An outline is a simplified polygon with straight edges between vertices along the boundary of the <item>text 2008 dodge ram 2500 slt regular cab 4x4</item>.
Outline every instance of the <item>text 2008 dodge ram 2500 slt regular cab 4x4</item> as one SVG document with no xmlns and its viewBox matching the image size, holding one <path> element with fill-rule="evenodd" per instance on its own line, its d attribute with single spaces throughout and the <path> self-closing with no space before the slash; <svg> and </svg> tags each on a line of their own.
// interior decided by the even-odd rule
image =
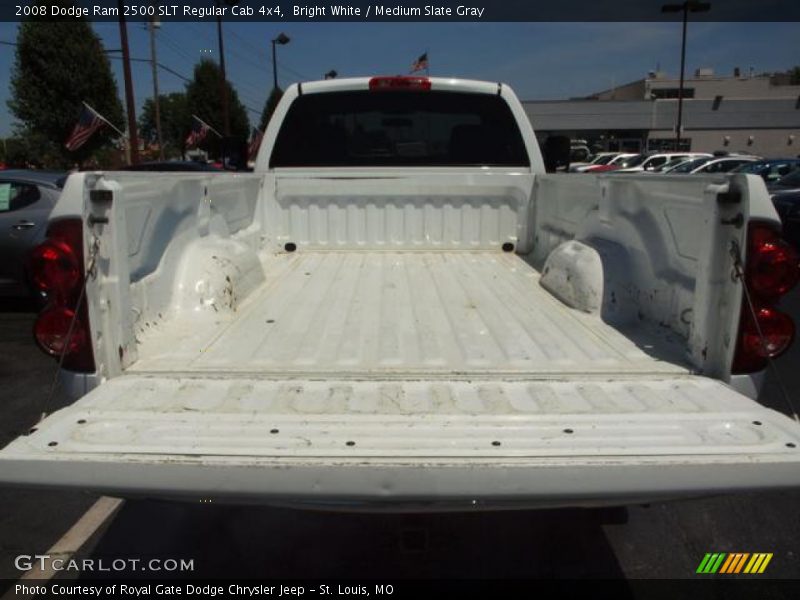
<svg viewBox="0 0 800 600">
<path fill-rule="evenodd" d="M 800 484 L 800 425 L 755 400 L 767 355 L 777 355 L 792 341 L 793 323 L 775 305 L 797 278 L 797 257 L 777 237 L 779 222 L 760 178 L 743 175 L 682 177 L 546 174 L 533 130 L 518 99 L 505 84 L 431 78 L 360 78 L 294 85 L 286 92 L 271 121 L 253 174 L 95 172 L 72 175 L 51 217 L 48 240 L 31 257 L 32 278 L 50 298 L 34 329 L 44 350 L 63 357 L 62 382 L 76 399 L 0 452 L 0 482 L 18 485 L 83 489 L 118 495 L 270 503 L 426 506 L 596 505 Z"/>
</svg>

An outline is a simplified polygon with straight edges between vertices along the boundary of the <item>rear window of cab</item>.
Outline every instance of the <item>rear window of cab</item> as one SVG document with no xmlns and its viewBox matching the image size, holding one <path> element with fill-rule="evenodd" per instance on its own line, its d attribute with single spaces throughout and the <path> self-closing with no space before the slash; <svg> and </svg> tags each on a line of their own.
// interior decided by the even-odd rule
<svg viewBox="0 0 800 600">
<path fill-rule="evenodd" d="M 434 91 L 404 91 L 393 92 L 379 91 L 334 92 L 302 95 L 293 101 L 279 131 L 270 162 L 270 167 L 482 166 L 529 167 L 529 161 L 521 133 L 508 104 L 499 95 Z"/>
</svg>

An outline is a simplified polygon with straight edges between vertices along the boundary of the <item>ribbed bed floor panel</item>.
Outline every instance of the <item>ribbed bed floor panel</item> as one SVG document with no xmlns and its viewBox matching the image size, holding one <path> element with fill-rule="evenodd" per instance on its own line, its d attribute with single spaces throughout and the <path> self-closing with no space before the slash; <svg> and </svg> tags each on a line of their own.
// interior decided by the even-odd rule
<svg viewBox="0 0 800 600">
<path fill-rule="evenodd" d="M 496 253 L 350 252 L 301 253 L 272 257 L 267 264 L 266 282 L 232 314 L 185 315 L 162 324 L 141 340 L 139 359 L 130 370 L 153 372 L 169 371 L 272 374 L 371 374 L 408 376 L 489 374 L 546 375 L 687 372 L 680 355 L 680 344 L 661 332 L 634 331 L 623 334 L 596 317 L 565 306 L 539 286 L 539 273 L 516 255 Z"/>
</svg>

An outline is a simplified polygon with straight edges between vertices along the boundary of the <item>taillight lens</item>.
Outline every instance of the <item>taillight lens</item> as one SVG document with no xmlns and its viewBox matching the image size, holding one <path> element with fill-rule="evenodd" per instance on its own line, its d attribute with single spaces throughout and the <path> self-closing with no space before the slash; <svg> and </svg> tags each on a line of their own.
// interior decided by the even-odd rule
<svg viewBox="0 0 800 600">
<path fill-rule="evenodd" d="M 72 335 L 69 335 L 69 329 L 76 316 L 73 310 L 63 307 L 53 307 L 47 309 L 40 314 L 34 326 L 34 332 L 35 338 L 41 349 L 52 356 L 59 356 L 64 350 L 67 343 L 67 353 L 73 353 L 80 350 L 87 341 L 85 330 L 78 319 L 73 327 Z"/>
<path fill-rule="evenodd" d="M 394 77 L 374 77 L 370 79 L 369 84 L 370 91 L 429 91 L 431 88 L 431 81 L 426 77 L 400 76 Z"/>
<path fill-rule="evenodd" d="M 733 373 L 750 373 L 766 368 L 768 358 L 774 358 L 786 351 L 794 339 L 795 327 L 791 318 L 773 305 L 800 280 L 800 259 L 795 251 L 781 239 L 778 230 L 770 224 L 754 222 L 749 225 L 746 264 L 744 271 L 744 283 L 747 287 L 752 308 L 746 295 L 742 300 L 739 334 L 733 365 Z"/>
<path fill-rule="evenodd" d="M 744 307 L 740 327 L 739 340 L 733 368 L 735 372 L 751 372 L 763 369 L 766 365 L 767 358 L 775 358 L 787 350 L 793 341 L 795 334 L 795 327 L 791 318 L 783 312 L 771 307 L 756 307 L 754 311 L 750 311 L 748 307 Z M 758 328 L 751 313 L 755 311 L 755 316 L 758 322 Z"/>
<path fill-rule="evenodd" d="M 46 294 L 49 302 L 34 324 L 34 336 L 37 343 L 44 352 L 59 359 L 63 356 L 63 367 L 74 371 L 91 372 L 95 369 L 85 298 L 80 302 L 84 279 L 83 256 L 83 225 L 81 219 L 63 219 L 52 223 L 47 229 L 47 240 L 33 249 L 28 259 L 28 271 L 31 282 L 36 289 Z"/>
<path fill-rule="evenodd" d="M 751 293 L 764 298 L 777 297 L 785 294 L 796 285 L 800 276 L 800 259 L 796 251 L 782 239 L 776 230 L 763 226 L 758 226 L 751 229 L 750 235 L 749 252 L 747 259 L 746 273 Z"/>
<path fill-rule="evenodd" d="M 81 267 L 73 250 L 65 243 L 58 240 L 47 240 L 34 248 L 29 257 L 28 270 L 31 282 L 36 290 L 43 292 L 48 295 L 60 295 L 65 301 L 81 282 Z"/>
</svg>

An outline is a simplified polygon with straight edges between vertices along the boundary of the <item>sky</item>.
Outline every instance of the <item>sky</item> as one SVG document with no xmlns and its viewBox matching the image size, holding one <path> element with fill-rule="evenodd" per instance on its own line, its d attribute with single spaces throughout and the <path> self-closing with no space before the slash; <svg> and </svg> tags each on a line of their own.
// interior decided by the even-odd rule
<svg viewBox="0 0 800 600">
<path fill-rule="evenodd" d="M 326 72 L 334 68 L 340 77 L 383 74 L 405 74 L 418 55 L 428 51 L 431 76 L 450 76 L 508 82 L 522 100 L 559 99 L 581 96 L 639 79 L 657 68 L 677 77 L 680 57 L 680 23 L 295 23 L 224 23 L 227 74 L 248 110 L 251 123 L 256 124 L 272 84 L 270 40 L 283 30 L 292 40 L 278 49 L 279 85 L 322 78 Z M 711 67 L 719 74 L 731 74 L 736 66 L 744 72 L 782 71 L 800 63 L 800 23 L 711 23 L 690 23 L 687 38 L 687 74 L 700 67 Z M 157 35 L 158 61 L 185 77 L 191 77 L 193 65 L 203 57 L 218 58 L 215 22 L 174 22 L 163 24 Z M 7 106 L 15 48 L 0 44 L 0 138 L 12 134 L 14 120 Z M 143 101 L 153 93 L 150 64 L 134 62 L 132 69 L 138 117 Z M 149 35 L 142 23 L 127 23 L 132 58 L 150 58 Z M 118 25 L 112 21 L 92 24 L 107 50 L 120 48 Z M 159 71 L 160 93 L 183 91 L 185 82 L 174 74 Z M 0 41 L 16 41 L 18 23 L 0 22 Z M 121 99 L 124 95 L 121 61 L 111 60 Z"/>
</svg>

